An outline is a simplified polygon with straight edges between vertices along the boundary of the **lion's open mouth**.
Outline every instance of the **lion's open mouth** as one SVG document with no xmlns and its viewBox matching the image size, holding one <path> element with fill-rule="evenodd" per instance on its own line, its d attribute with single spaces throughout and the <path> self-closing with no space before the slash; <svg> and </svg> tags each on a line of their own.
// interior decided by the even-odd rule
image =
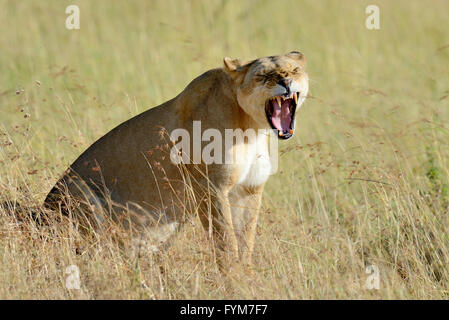
<svg viewBox="0 0 449 320">
<path fill-rule="evenodd" d="M 293 135 L 294 129 L 294 120 L 296 108 L 298 102 L 298 98 L 299 92 L 294 92 L 289 97 L 283 96 L 276 96 L 268 99 L 265 105 L 265 110 L 268 122 L 273 129 L 277 130 L 279 140 L 280 139 L 289 139 Z"/>
</svg>

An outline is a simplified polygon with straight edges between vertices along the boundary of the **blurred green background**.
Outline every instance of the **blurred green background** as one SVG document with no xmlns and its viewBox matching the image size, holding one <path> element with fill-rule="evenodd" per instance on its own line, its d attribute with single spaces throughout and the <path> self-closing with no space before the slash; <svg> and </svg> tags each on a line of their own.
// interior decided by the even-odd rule
<svg viewBox="0 0 449 320">
<path fill-rule="evenodd" d="M 53 142 L 62 134 L 84 144 L 96 138 L 132 115 L 157 105 L 176 95 L 195 77 L 209 69 L 221 66 L 224 55 L 246 59 L 298 50 L 305 53 L 311 80 L 311 95 L 323 100 L 309 102 L 300 115 L 299 136 L 307 141 L 322 140 L 324 135 L 339 139 L 340 126 L 321 124 L 335 122 L 329 111 L 337 110 L 352 117 L 369 118 L 383 121 L 382 127 L 392 129 L 407 113 L 407 119 L 417 119 L 430 114 L 415 106 L 418 101 L 438 101 L 449 87 L 447 82 L 449 49 L 437 50 L 448 44 L 447 1 L 434 1 L 428 6 L 418 1 L 375 1 L 380 9 L 380 30 L 365 29 L 365 8 L 371 1 L 135 1 L 0 1 L 2 28 L 0 35 L 0 119 L 2 125 L 30 125 L 34 134 L 26 141 L 33 144 L 47 160 L 56 157 Z M 78 5 L 81 13 L 81 29 L 67 31 L 65 8 L 72 3 Z M 400 103 L 404 110 L 386 117 L 378 115 Z M 22 106 L 31 118 L 24 120 L 18 111 Z M 15 96 L 15 91 L 25 89 L 24 94 Z M 71 159 L 79 150 L 68 154 Z M 372 96 L 367 99 L 364 92 Z"/>
</svg>

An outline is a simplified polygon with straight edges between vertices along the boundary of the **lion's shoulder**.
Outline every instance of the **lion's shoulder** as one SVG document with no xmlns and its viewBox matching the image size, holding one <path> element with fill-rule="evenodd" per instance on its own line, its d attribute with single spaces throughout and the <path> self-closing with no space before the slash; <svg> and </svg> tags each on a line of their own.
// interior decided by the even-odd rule
<svg viewBox="0 0 449 320">
<path fill-rule="evenodd" d="M 234 83 L 229 75 L 221 68 L 217 68 L 207 71 L 191 81 L 181 93 L 179 97 L 182 100 L 188 100 L 189 104 L 204 101 L 213 97 L 218 97 L 223 98 L 227 97 L 234 100 L 236 96 Z M 217 101 L 223 101 L 223 103 L 229 102 L 225 99 L 217 99 Z"/>
</svg>

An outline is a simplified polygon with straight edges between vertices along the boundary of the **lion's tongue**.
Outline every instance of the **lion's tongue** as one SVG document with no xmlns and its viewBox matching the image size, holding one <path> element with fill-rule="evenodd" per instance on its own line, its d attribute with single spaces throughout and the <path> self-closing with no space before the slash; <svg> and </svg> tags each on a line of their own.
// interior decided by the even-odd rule
<svg viewBox="0 0 449 320">
<path fill-rule="evenodd" d="M 290 101 L 288 100 L 284 100 L 281 104 L 281 106 L 278 105 L 277 101 L 274 101 L 273 106 L 274 112 L 273 110 L 272 117 L 272 123 L 275 128 L 282 132 L 288 132 L 290 128 L 291 122 L 290 105 Z"/>
</svg>

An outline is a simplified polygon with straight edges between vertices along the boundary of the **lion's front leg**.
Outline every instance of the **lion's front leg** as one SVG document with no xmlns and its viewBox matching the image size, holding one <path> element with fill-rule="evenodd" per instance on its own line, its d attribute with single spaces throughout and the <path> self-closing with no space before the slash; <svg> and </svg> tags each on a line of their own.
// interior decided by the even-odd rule
<svg viewBox="0 0 449 320">
<path fill-rule="evenodd" d="M 231 204 L 232 219 L 235 233 L 237 239 L 240 261 L 244 264 L 250 266 L 254 247 L 257 224 L 263 189 L 263 184 L 262 186 L 251 188 L 240 186 L 235 186 L 229 196 L 229 200 Z"/>
<path fill-rule="evenodd" d="M 222 271 L 226 271 L 230 269 L 234 263 L 238 261 L 238 244 L 232 221 L 231 209 L 227 193 L 219 193 L 212 195 L 209 193 L 206 198 L 204 198 L 200 207 L 199 217 L 206 232 L 212 237 L 214 244 L 217 262 L 219 267 Z"/>
</svg>

